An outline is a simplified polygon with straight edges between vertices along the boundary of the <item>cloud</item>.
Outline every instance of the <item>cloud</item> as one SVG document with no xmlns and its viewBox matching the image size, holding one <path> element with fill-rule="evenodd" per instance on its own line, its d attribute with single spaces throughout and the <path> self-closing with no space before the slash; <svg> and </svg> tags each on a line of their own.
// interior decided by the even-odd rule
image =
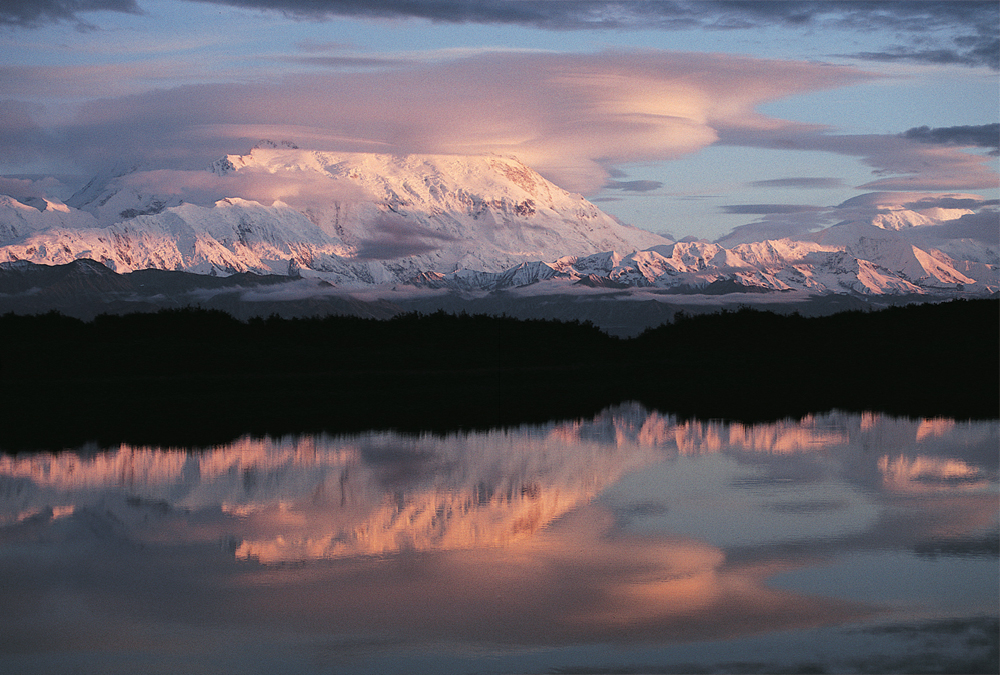
<svg viewBox="0 0 1000 675">
<path fill-rule="evenodd" d="M 820 207 L 807 205 L 787 204 L 749 204 L 745 205 L 725 205 L 721 207 L 725 213 L 734 214 L 762 215 L 771 214 L 781 214 L 800 213 L 824 210 L 824 207 Z"/>
<path fill-rule="evenodd" d="M 1000 69 L 1000 39 L 997 34 L 997 26 L 1000 21 L 1000 5 L 994 2 L 965 1 L 961 2 L 930 1 L 926 2 L 890 2 L 844 3 L 856 6 L 868 5 L 868 17 L 861 6 L 855 17 L 859 21 L 870 20 L 874 29 L 879 27 L 895 31 L 898 37 L 909 35 L 908 42 L 879 51 L 867 51 L 841 55 L 859 59 L 880 62 L 904 62 L 935 65 L 985 66 L 995 70 Z M 940 35 L 935 42 L 935 34 Z"/>
<path fill-rule="evenodd" d="M 982 125 L 973 125 L 932 128 L 925 126 L 912 128 L 903 133 L 903 137 L 924 143 L 968 147 L 984 147 L 993 149 L 992 155 L 1000 154 L 1000 123 Z"/>
<path fill-rule="evenodd" d="M 52 190 L 63 186 L 58 179 L 51 177 L 36 179 L 0 176 L 0 194 L 7 195 L 21 201 L 28 199 L 46 198 Z"/>
<path fill-rule="evenodd" d="M 1000 69 L 1000 40 L 994 33 L 981 31 L 971 34 L 954 36 L 950 46 L 926 49 L 914 45 L 898 46 L 882 51 L 867 51 L 838 55 L 840 56 L 878 62 L 902 62 L 935 65 L 985 66 L 995 70 Z M 996 30 L 995 24 L 991 30 Z"/>
<path fill-rule="evenodd" d="M 912 210 L 924 210 L 933 208 L 948 209 L 965 209 L 974 210 L 990 206 L 996 206 L 1000 205 L 1000 200 L 994 199 L 988 200 L 967 196 L 963 197 L 947 196 L 940 197 L 925 197 L 916 201 L 903 203 L 904 208 Z"/>
<path fill-rule="evenodd" d="M 12 100 L 0 100 L 0 158 L 5 161 L 27 163 L 44 153 L 47 142 L 47 135 L 35 119 L 42 113 L 39 108 L 23 102 Z"/>
<path fill-rule="evenodd" d="M 363 56 L 351 54 L 325 53 L 316 53 L 324 50 L 316 48 L 307 50 L 307 54 L 285 57 L 286 62 L 328 69 L 354 69 L 395 67 L 409 65 L 410 61 L 402 58 L 373 56 Z"/>
<path fill-rule="evenodd" d="M 511 2 L 482 2 L 478 0 L 436 0 L 432 2 L 414 2 L 410 0 L 199 0 L 207 3 L 281 12 L 289 15 L 318 19 L 348 16 L 367 18 L 417 18 L 450 23 L 512 24 L 554 29 L 689 29 L 738 30 L 777 26 L 808 28 L 836 27 L 860 30 L 892 30 L 919 33 L 950 26 L 978 33 L 997 14 L 991 2 L 953 2 L 845 0 L 787 0 L 764 2 L 749 2 L 734 0 L 522 0 Z"/>
<path fill-rule="evenodd" d="M 664 185 L 662 182 L 650 180 L 635 180 L 627 181 L 609 180 L 602 186 L 606 189 L 620 190 L 627 192 L 649 192 L 660 188 Z"/>
<path fill-rule="evenodd" d="M 68 159 L 92 167 L 111 162 L 149 163 L 164 168 L 200 168 L 220 156 L 249 146 L 262 137 L 292 138 L 301 146 L 318 150 L 442 154 L 496 153 L 516 156 L 567 190 L 596 193 L 608 182 L 608 168 L 628 162 L 670 160 L 701 149 L 718 140 L 721 130 L 803 133 L 811 127 L 781 121 L 756 112 L 756 106 L 798 93 L 848 85 L 872 77 L 853 68 L 717 54 L 692 54 L 650 50 L 591 54 L 486 54 L 444 62 L 414 64 L 383 72 L 329 72 L 292 75 L 272 83 L 193 85 L 93 101 L 81 106 L 75 119 L 55 131 L 48 147 Z"/>
<path fill-rule="evenodd" d="M 995 245 L 1000 245 L 1000 212 L 995 209 L 987 209 L 977 213 L 964 215 L 957 219 L 945 222 L 939 225 L 921 228 L 922 232 L 930 236 L 945 239 L 972 239 Z"/>
<path fill-rule="evenodd" d="M 761 219 L 735 227 L 727 234 L 717 239 L 715 242 L 727 247 L 738 245 L 736 244 L 797 237 L 832 225 L 842 218 L 829 207 L 808 207 L 802 210 L 759 212 Z M 756 215 L 754 212 L 747 215 Z"/>
<path fill-rule="evenodd" d="M 780 219 L 769 219 L 737 226 L 730 232 L 714 242 L 725 247 L 731 247 L 739 244 L 796 237 L 812 231 L 818 228 L 820 224 L 811 220 L 803 220 L 799 218 L 786 218 Z"/>
<path fill-rule="evenodd" d="M 0 25 L 34 28 L 48 23 L 71 22 L 82 28 L 87 28 L 92 26 L 80 17 L 80 14 L 98 11 L 107 11 L 136 14 L 142 12 L 134 0 L 5 0 L 0 6 Z"/>
<path fill-rule="evenodd" d="M 437 242 L 448 242 L 457 241 L 454 237 L 422 227 L 393 214 L 386 214 L 375 220 L 372 226 L 376 234 L 374 238 L 361 240 L 355 257 L 359 260 L 389 260 L 428 253 L 441 247 Z"/>
<path fill-rule="evenodd" d="M 931 208 L 945 202 L 977 203 L 982 206 L 990 203 L 994 200 L 987 200 L 981 196 L 973 194 L 952 193 L 942 194 L 933 194 L 913 192 L 871 192 L 854 197 L 839 204 L 833 208 L 840 209 L 878 209 L 909 208 L 914 204 L 929 204 L 921 208 Z M 945 208 L 967 208 L 951 206 Z"/>
<path fill-rule="evenodd" d="M 26 65 L 8 64 L 0 65 L 0 81 L 5 95 L 35 101 L 39 96 L 65 100 L 88 100 L 96 98 L 117 97 L 136 92 L 136 87 L 146 88 L 151 83 L 170 81 L 174 83 L 201 81 L 204 77 L 204 63 L 164 60 L 145 63 L 83 64 L 39 65 Z"/>
<path fill-rule="evenodd" d="M 733 0 L 528 0 L 485 2 L 478 0 L 437 0 L 419 3 L 412 0 L 195 0 L 203 3 L 274 12 L 301 19 L 329 20 L 341 17 L 368 19 L 420 19 L 438 23 L 512 25 L 552 30 L 691 30 L 738 31 L 778 27 L 802 31 L 837 30 L 865 33 L 887 32 L 904 42 L 882 50 L 841 55 L 866 60 L 1000 67 L 1000 42 L 997 38 L 998 8 L 996 2 L 895 0 L 891 2 L 867 0 L 787 0 L 760 2 Z M 82 28 L 92 27 L 79 15 L 97 11 L 142 13 L 136 0 L 9 0 L 0 7 L 0 25 L 34 28 L 48 23 L 70 21 Z"/>
<path fill-rule="evenodd" d="M 221 176 L 205 170 L 190 171 L 162 169 L 130 173 L 121 179 L 126 186 L 134 188 L 144 193 L 177 198 L 185 202 L 204 205 L 209 205 L 221 199 L 234 196 L 268 205 L 277 201 L 307 209 L 312 203 L 337 201 L 348 202 L 371 201 L 371 197 L 358 185 L 335 180 L 319 172 L 274 173 L 248 166 L 237 173 Z"/>
<path fill-rule="evenodd" d="M 731 0 L 521 0 L 509 2 L 482 2 L 478 0 L 436 0 L 432 2 L 414 2 L 410 0 L 199 0 L 203 2 L 260 10 L 270 10 L 297 17 L 321 20 L 347 16 L 361 18 L 413 18 L 445 23 L 507 24 L 554 30 L 750 30 L 774 27 L 802 30 L 843 30 L 866 33 L 886 30 L 907 42 L 878 52 L 860 52 L 849 57 L 878 61 L 902 60 L 919 63 L 998 67 L 1000 49 L 996 36 L 998 13 L 996 2 L 829 0 L 789 0 L 758 2 Z"/>
<path fill-rule="evenodd" d="M 922 142 L 899 134 L 843 135 L 829 134 L 826 129 L 800 127 L 796 128 L 774 129 L 745 127 L 719 128 L 720 144 L 788 150 L 821 151 L 857 157 L 873 168 L 872 173 L 877 179 L 856 187 L 867 190 L 930 191 L 996 188 L 998 175 L 990 166 L 990 158 L 965 152 L 958 146 Z"/>
<path fill-rule="evenodd" d="M 791 188 L 814 189 L 830 189 L 839 188 L 844 186 L 843 180 L 838 178 L 826 177 L 788 177 L 790 178 L 774 179 L 748 182 L 746 186 L 757 188 Z"/>
</svg>

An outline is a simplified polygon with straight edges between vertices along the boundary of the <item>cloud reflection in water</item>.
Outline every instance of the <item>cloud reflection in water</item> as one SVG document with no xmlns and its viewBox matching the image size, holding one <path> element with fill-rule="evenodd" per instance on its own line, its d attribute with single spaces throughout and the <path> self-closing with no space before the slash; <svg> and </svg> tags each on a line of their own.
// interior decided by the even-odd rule
<svg viewBox="0 0 1000 675">
<path fill-rule="evenodd" d="M 741 639 L 788 629 L 848 625 L 893 613 L 891 606 L 772 585 L 769 578 L 860 552 L 910 552 L 933 543 L 934 556 L 950 556 L 948 542 L 982 541 L 996 531 L 997 422 L 914 421 L 836 413 L 756 426 L 679 420 L 634 406 L 621 406 L 589 420 L 443 437 L 374 433 L 345 437 L 308 436 L 241 440 L 231 445 L 194 451 L 123 446 L 102 451 L 0 457 L 0 575 L 9 582 L 2 599 L 9 610 L 0 622 L 0 662 L 33 668 L 57 652 L 82 650 L 114 660 L 126 649 L 156 660 L 168 653 L 232 665 L 231 649 L 196 637 L 202 627 L 237 644 L 266 644 L 285 656 L 302 648 L 338 660 L 361 643 L 368 655 L 394 646 L 465 653 L 474 645 L 548 647 L 588 644 L 669 645 L 691 641 Z M 997 590 L 983 590 L 984 607 Z"/>
</svg>

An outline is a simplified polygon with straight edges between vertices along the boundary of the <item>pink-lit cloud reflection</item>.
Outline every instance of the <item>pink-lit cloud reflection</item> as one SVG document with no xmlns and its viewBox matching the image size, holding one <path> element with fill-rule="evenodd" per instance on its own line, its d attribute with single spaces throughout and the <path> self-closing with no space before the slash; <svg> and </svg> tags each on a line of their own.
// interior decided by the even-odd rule
<svg viewBox="0 0 1000 675">
<path fill-rule="evenodd" d="M 626 405 L 578 422 L 442 437 L 373 433 L 349 437 L 312 436 L 241 440 L 231 445 L 194 451 L 124 446 L 103 451 L 0 457 L 0 572 L 7 581 L 0 653 L 94 649 L 111 657 L 129 643 L 151 659 L 180 648 L 207 660 L 231 658 L 224 647 L 194 637 L 201 628 L 244 645 L 262 640 L 279 650 L 328 647 L 325 658 L 340 659 L 347 643 L 421 649 L 430 644 L 506 645 L 505 649 L 599 643 L 659 645 L 738 638 L 808 627 L 855 624 L 892 611 L 884 605 L 776 587 L 768 581 L 777 574 L 805 569 L 857 552 L 908 551 L 928 541 L 963 542 L 996 528 L 996 424 L 831 414 L 761 425 L 685 421 Z M 738 545 L 672 528 L 687 508 L 702 509 L 704 527 L 719 513 L 754 522 Z M 692 476 L 686 485 L 653 480 L 671 474 Z M 646 481 L 647 493 L 622 491 Z"/>
</svg>

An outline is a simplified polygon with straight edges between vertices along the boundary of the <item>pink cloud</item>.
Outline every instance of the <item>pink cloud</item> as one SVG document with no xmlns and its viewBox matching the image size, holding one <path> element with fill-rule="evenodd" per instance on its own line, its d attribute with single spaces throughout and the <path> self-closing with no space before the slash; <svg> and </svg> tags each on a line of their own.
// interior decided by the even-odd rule
<svg viewBox="0 0 1000 675">
<path fill-rule="evenodd" d="M 63 129 L 64 152 L 95 162 L 107 159 L 109 148 L 163 165 L 196 169 L 223 154 L 242 151 L 265 135 L 293 139 L 301 146 L 324 150 L 448 154 L 501 153 L 515 155 L 567 189 L 587 193 L 599 190 L 608 178 L 608 168 L 620 163 L 672 159 L 703 148 L 719 139 L 719 129 L 804 132 L 812 128 L 767 117 L 754 110 L 760 104 L 797 93 L 852 84 L 870 77 L 856 69 L 800 62 L 765 60 L 728 55 L 644 51 L 591 54 L 488 54 L 442 63 L 418 64 L 389 71 L 295 75 L 267 85 L 198 85 L 92 102 L 82 107 L 76 121 Z"/>
</svg>

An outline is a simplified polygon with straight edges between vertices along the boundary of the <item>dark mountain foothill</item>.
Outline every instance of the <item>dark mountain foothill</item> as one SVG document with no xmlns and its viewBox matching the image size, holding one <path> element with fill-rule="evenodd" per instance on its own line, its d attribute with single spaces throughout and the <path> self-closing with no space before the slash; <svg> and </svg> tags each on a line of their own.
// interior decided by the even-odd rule
<svg viewBox="0 0 1000 675">
<path fill-rule="evenodd" d="M 78 446 L 87 442 L 201 446 L 223 442 L 242 435 L 355 431 L 378 428 L 438 433 L 592 415 L 604 407 L 630 400 L 684 416 L 752 421 L 792 417 L 835 409 L 924 417 L 997 418 L 1000 401 L 1000 301 L 964 300 L 808 318 L 746 309 L 693 316 L 680 313 L 673 321 L 631 339 L 614 338 L 590 323 L 444 313 L 400 315 L 387 320 L 344 316 L 239 320 L 222 311 L 188 308 L 122 315 L 100 315 L 89 322 L 55 313 L 0 316 L 0 406 L 4 421 L 0 447 L 7 451 Z"/>
</svg>

